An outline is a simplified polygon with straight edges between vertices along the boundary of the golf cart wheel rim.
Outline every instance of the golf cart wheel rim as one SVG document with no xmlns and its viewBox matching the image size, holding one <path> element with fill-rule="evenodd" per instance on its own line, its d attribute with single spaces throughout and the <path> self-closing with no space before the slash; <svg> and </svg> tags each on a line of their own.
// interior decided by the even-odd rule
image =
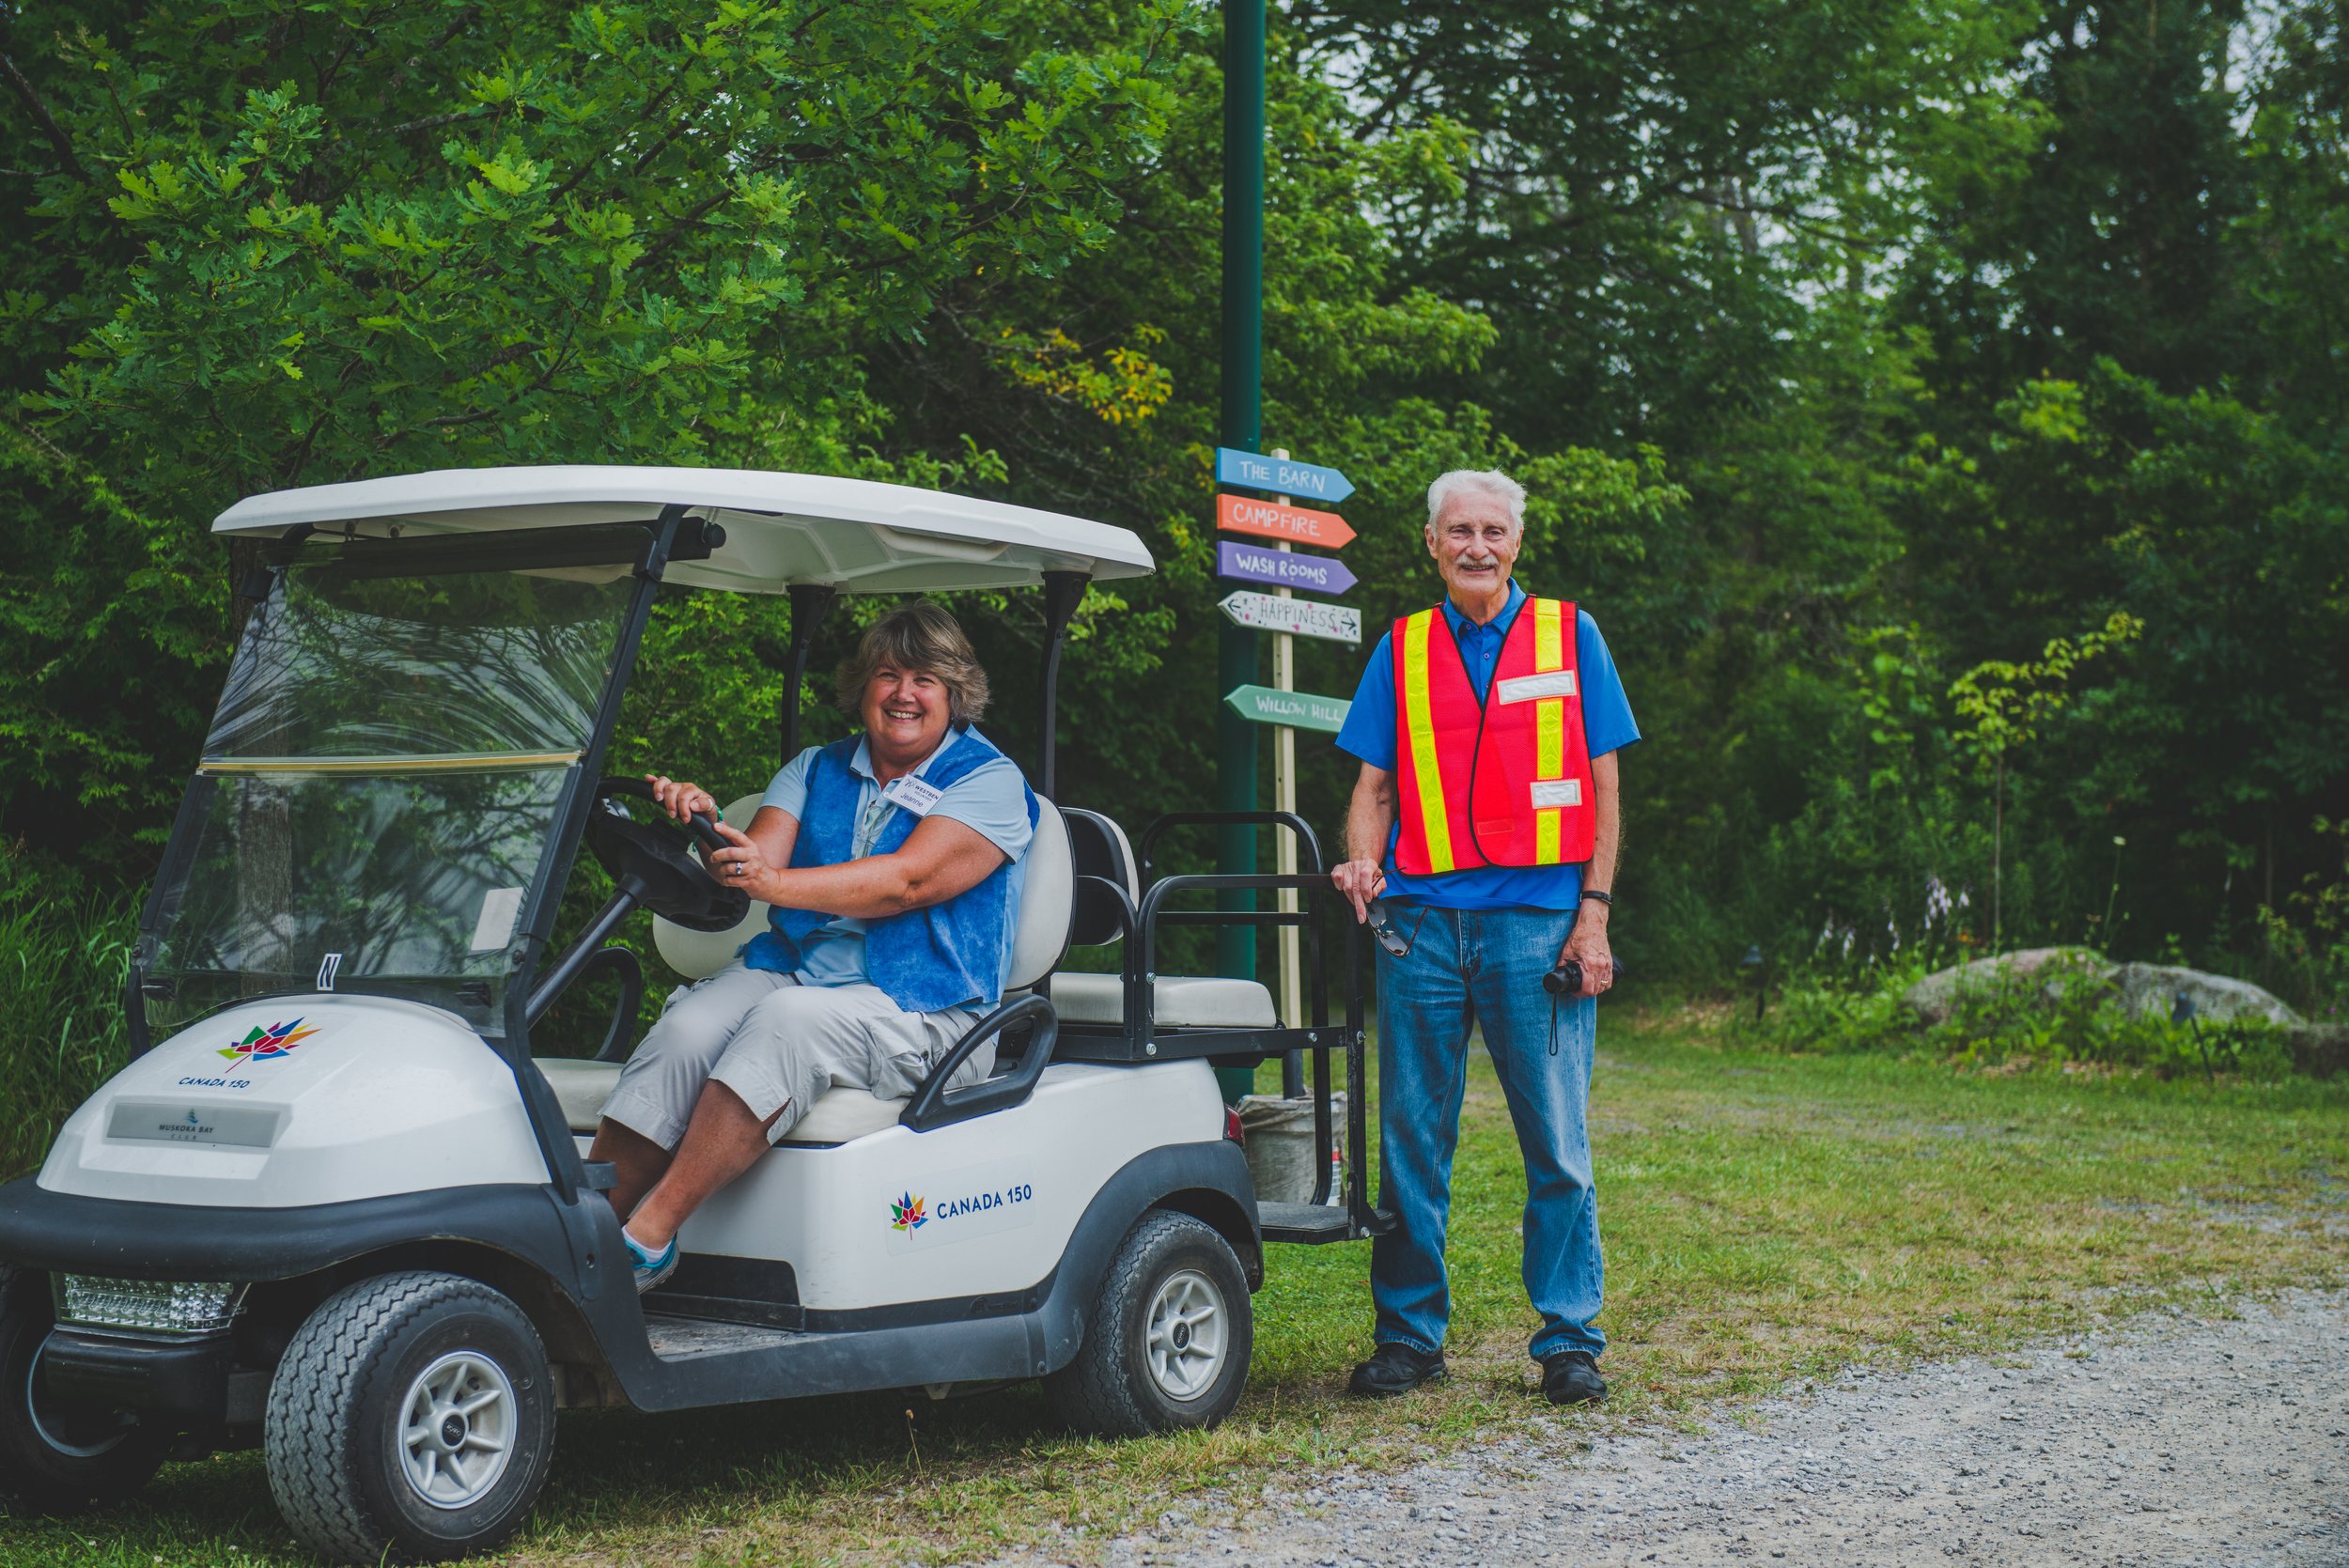
<svg viewBox="0 0 2349 1568">
<path fill-rule="evenodd" d="M 1184 1269 L 1167 1278 L 1154 1294 L 1146 1319 L 1145 1358 L 1153 1382 L 1170 1400 L 1186 1403 L 1205 1395 L 1214 1385 L 1222 1371 L 1229 1344 L 1228 1313 L 1221 1289 L 1200 1270 Z"/>
<path fill-rule="evenodd" d="M 397 1410 L 397 1457 L 401 1474 L 416 1496 L 437 1509 L 457 1510 L 475 1504 L 497 1485 L 511 1459 L 519 1405 L 510 1379 L 495 1361 L 477 1352 L 459 1349 L 438 1358 L 414 1378 Z"/>
<path fill-rule="evenodd" d="M 45 1344 L 38 1349 L 28 1362 L 24 1393 L 26 1414 L 38 1438 L 55 1452 L 77 1459 L 98 1458 L 120 1445 L 131 1435 L 132 1419 L 112 1411 L 97 1421 L 84 1421 L 96 1430 L 84 1441 L 66 1436 L 71 1423 L 67 1413 L 52 1409 L 45 1421 L 39 1367 Z"/>
</svg>

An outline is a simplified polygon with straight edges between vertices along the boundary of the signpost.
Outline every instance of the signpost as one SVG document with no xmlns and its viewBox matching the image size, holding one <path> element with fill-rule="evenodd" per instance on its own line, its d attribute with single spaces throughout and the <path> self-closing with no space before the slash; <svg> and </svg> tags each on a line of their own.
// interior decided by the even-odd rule
<svg viewBox="0 0 2349 1568">
<path fill-rule="evenodd" d="M 1340 730 L 1350 706 L 1349 700 L 1246 684 L 1226 694 L 1224 702 L 1244 718 L 1254 722 L 1335 734 Z"/>
<path fill-rule="evenodd" d="M 1340 470 L 1294 461 L 1279 451 L 1268 456 L 1220 446 L 1217 453 L 1217 476 L 1219 484 L 1272 492 L 1284 498 L 1299 496 L 1332 505 L 1343 501 L 1353 493 L 1353 484 Z"/>
<path fill-rule="evenodd" d="M 1217 495 L 1218 525 L 1221 530 L 1277 539 L 1286 543 L 1310 545 L 1330 549 L 1341 548 L 1357 537 L 1353 530 L 1337 514 L 1285 505 L 1226 493 Z"/>
<path fill-rule="evenodd" d="M 1219 606 L 1232 624 L 1272 632 L 1274 685 L 1268 689 L 1246 681 L 1232 683 L 1224 703 L 1246 722 L 1274 725 L 1274 809 L 1294 815 L 1297 806 L 1295 734 L 1299 727 L 1334 734 L 1342 725 L 1349 702 L 1294 691 L 1294 637 L 1299 635 L 1360 643 L 1361 616 L 1355 609 L 1291 599 L 1292 588 L 1325 594 L 1344 593 L 1357 583 L 1353 573 L 1332 558 L 1293 554 L 1294 542 L 1338 550 L 1355 539 L 1355 532 L 1335 514 L 1288 505 L 1293 491 L 1333 503 L 1352 493 L 1351 482 L 1336 469 L 1293 461 L 1283 449 L 1265 456 L 1224 446 L 1218 450 L 1218 482 L 1277 492 L 1270 503 L 1225 493 L 1217 496 L 1219 528 L 1277 540 L 1273 551 L 1226 540 L 1218 542 L 1219 576 L 1273 585 L 1274 595 L 1233 594 Z M 1291 1028 L 1302 1026 L 1301 929 L 1294 924 L 1280 926 L 1280 1017 Z M 1277 871 L 1284 877 L 1298 874 L 1296 835 L 1284 831 L 1275 833 Z M 1278 894 L 1280 911 L 1294 915 L 1302 906 L 1297 891 L 1283 888 Z M 1284 1094 L 1298 1094 L 1300 1065 L 1293 1056 L 1283 1072 Z"/>
<path fill-rule="evenodd" d="M 1232 593 L 1219 602 L 1219 608 L 1233 624 L 1259 630 L 1359 644 L 1361 634 L 1361 612 L 1351 607 L 1243 591 Z"/>
<path fill-rule="evenodd" d="M 1330 595 L 1341 594 L 1354 588 L 1358 580 L 1342 563 L 1330 558 L 1292 554 L 1225 540 L 1218 543 L 1218 575 L 1230 580 Z"/>
</svg>

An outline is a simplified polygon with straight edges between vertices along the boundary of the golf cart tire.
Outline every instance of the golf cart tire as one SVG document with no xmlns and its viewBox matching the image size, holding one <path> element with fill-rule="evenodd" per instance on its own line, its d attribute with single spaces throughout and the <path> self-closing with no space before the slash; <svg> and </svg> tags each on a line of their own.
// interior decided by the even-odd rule
<svg viewBox="0 0 2349 1568">
<path fill-rule="evenodd" d="M 1230 1242 L 1214 1228 L 1188 1214 L 1154 1209 L 1141 1216 L 1119 1246 L 1087 1315 L 1083 1340 L 1073 1361 L 1043 1380 L 1048 1399 L 1057 1416 L 1078 1432 L 1110 1437 L 1135 1437 L 1170 1431 L 1215 1427 L 1233 1410 L 1244 1391 L 1252 1347 L 1252 1302 L 1245 1276 Z M 1221 1358 L 1204 1385 L 1187 1398 L 1171 1393 L 1153 1370 L 1149 1342 L 1153 1307 L 1171 1290 L 1202 1291 L 1221 1315 Z"/>
<path fill-rule="evenodd" d="M 12 1513 L 68 1516 L 125 1499 L 142 1488 L 164 1458 L 171 1434 L 133 1425 L 67 1447 L 53 1439 L 35 1408 L 34 1362 L 54 1324 L 46 1278 L 0 1267 L 0 1389 L 6 1392 L 0 1406 L 0 1506 Z"/>
<path fill-rule="evenodd" d="M 552 1377 L 542 1342 L 527 1316 L 506 1296 L 475 1281 L 448 1273 L 408 1271 L 364 1280 L 329 1297 L 305 1320 L 287 1348 L 270 1388 L 264 1433 L 268 1477 L 279 1509 L 300 1543 L 327 1560 L 346 1563 L 445 1560 L 490 1549 L 518 1529 L 543 1484 L 552 1456 L 554 1419 Z M 410 1399 L 435 1366 L 461 1354 L 487 1363 L 505 1380 L 506 1461 L 482 1494 L 455 1506 L 433 1503 L 408 1480 L 398 1436 Z"/>
</svg>

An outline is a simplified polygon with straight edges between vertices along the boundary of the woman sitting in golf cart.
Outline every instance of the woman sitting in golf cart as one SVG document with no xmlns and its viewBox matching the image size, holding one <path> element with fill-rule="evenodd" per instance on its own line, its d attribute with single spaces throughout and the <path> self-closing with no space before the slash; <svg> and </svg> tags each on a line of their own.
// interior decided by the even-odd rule
<svg viewBox="0 0 2349 1568">
<path fill-rule="evenodd" d="M 801 752 L 774 777 L 747 832 L 720 824 L 728 846 L 708 856 L 717 877 L 771 907 L 769 931 L 754 939 L 729 965 L 673 1001 L 633 1054 L 603 1109 L 591 1157 L 615 1165 L 614 1192 L 641 1292 L 654 1287 L 677 1266 L 676 1232 L 699 1203 L 747 1169 L 833 1085 L 857 1086 L 883 1098 L 907 1095 L 999 998 L 1010 965 L 1022 869 L 1039 808 L 1019 768 L 972 727 L 988 701 L 988 679 L 961 629 L 941 607 L 919 601 L 876 621 L 837 674 L 837 700 L 861 715 L 863 734 Z M 679 821 L 719 805 L 697 784 L 654 777 L 658 800 Z M 988 1045 L 955 1074 L 956 1086 L 983 1078 L 993 1066 Z"/>
</svg>

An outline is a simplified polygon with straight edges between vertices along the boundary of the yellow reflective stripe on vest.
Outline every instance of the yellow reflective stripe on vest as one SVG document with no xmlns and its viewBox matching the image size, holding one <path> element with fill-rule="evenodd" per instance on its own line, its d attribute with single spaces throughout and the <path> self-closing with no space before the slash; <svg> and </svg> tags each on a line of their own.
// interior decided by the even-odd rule
<svg viewBox="0 0 2349 1568">
<path fill-rule="evenodd" d="M 1536 703 L 1537 746 L 1536 777 L 1544 782 L 1562 779 L 1564 767 L 1564 706 L 1562 698 L 1545 698 Z M 1535 614 L 1535 673 L 1549 674 L 1563 668 L 1563 601 L 1537 598 L 1533 603 Z M 1535 862 L 1543 866 L 1561 862 L 1563 811 L 1554 807 L 1535 812 Z"/>
<path fill-rule="evenodd" d="M 1537 704 L 1537 774 L 1542 781 L 1557 781 L 1563 773 L 1564 718 L 1563 699 L 1546 699 Z M 1563 811 L 1553 807 L 1535 811 L 1535 862 L 1545 866 L 1561 862 Z"/>
<path fill-rule="evenodd" d="M 1442 778 L 1432 722 L 1429 678 L 1429 638 L 1437 612 L 1425 611 L 1406 619 L 1401 650 L 1405 727 L 1421 809 L 1423 830 L 1431 872 L 1447 872 L 1455 869 Z"/>
<path fill-rule="evenodd" d="M 1563 601 L 1537 598 L 1533 602 L 1535 613 L 1535 672 L 1544 674 L 1556 672 L 1563 668 Z"/>
<path fill-rule="evenodd" d="M 1548 697 L 1536 702 L 1537 745 L 1536 779 L 1552 782 L 1563 777 L 1564 766 L 1564 721 L 1563 697 Z M 1549 599 L 1535 599 L 1535 673 L 1545 675 L 1559 672 L 1563 664 L 1562 620 L 1563 603 Z"/>
</svg>

